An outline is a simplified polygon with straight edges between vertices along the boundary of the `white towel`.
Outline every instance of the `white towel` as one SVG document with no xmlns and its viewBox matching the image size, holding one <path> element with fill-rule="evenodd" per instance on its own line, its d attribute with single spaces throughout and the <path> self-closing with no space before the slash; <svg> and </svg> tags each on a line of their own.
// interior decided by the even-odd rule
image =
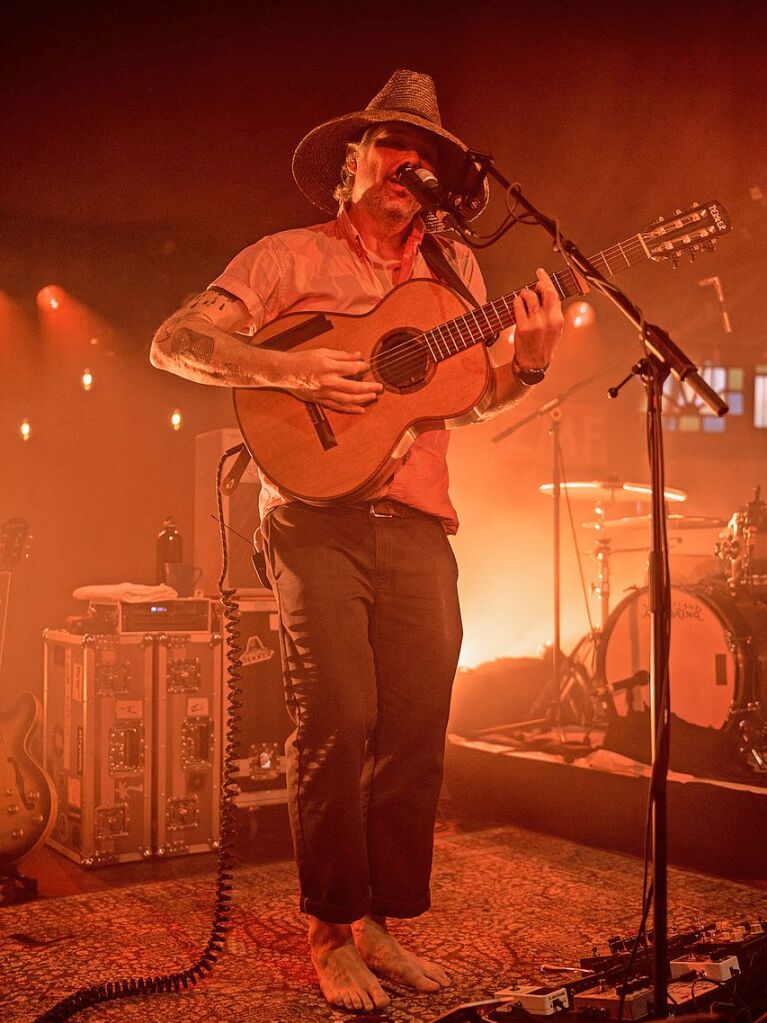
<svg viewBox="0 0 767 1023">
<path fill-rule="evenodd" d="M 125 582 L 124 583 L 83 586 L 73 590 L 74 599 L 89 601 L 121 601 L 131 603 L 146 602 L 159 600 L 178 599 L 178 594 L 176 590 L 166 584 L 148 585 Z"/>
</svg>

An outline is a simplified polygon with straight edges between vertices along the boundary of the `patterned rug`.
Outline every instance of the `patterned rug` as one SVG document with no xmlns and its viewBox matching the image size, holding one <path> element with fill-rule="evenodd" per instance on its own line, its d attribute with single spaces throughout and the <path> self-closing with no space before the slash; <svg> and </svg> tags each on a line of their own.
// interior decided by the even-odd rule
<svg viewBox="0 0 767 1023">
<path fill-rule="evenodd" d="M 633 857 L 591 848 L 514 827 L 438 833 L 433 884 L 434 910 L 419 920 L 397 923 L 395 934 L 420 953 L 443 964 L 453 977 L 453 988 L 435 997 L 389 988 L 393 1005 L 379 1017 L 395 1023 L 428 1021 L 460 1003 L 487 997 L 514 979 L 539 982 L 541 962 L 571 963 L 609 936 L 636 928 L 641 891 L 641 863 Z M 27 1023 L 77 987 L 131 975 L 159 974 L 191 963 L 208 936 L 212 886 L 205 879 L 193 878 L 9 907 L 0 912 L 0 1022 Z M 293 863 L 280 862 L 237 870 L 235 921 L 224 956 L 207 980 L 182 993 L 108 1003 L 77 1015 L 76 1020 L 206 1023 L 294 1023 L 348 1020 L 348 1015 L 327 1006 L 319 993 L 306 951 L 304 918 L 297 912 Z M 767 913 L 767 890 L 672 868 L 670 875 L 671 918 L 684 922 L 700 917 L 719 919 Z"/>
</svg>

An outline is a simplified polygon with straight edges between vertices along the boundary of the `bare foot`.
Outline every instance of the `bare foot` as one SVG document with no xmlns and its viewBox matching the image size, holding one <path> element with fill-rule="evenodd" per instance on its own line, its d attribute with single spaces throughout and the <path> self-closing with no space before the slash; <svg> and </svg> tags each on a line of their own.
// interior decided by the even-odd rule
<svg viewBox="0 0 767 1023">
<path fill-rule="evenodd" d="M 434 992 L 450 985 L 450 978 L 439 965 L 420 958 L 404 949 L 388 931 L 385 917 L 367 916 L 352 925 L 353 936 L 362 958 L 369 968 L 379 976 L 394 982 L 425 992 Z"/>
<path fill-rule="evenodd" d="M 350 926 L 325 923 L 311 916 L 309 931 L 312 961 L 315 968 L 323 995 L 330 1004 L 352 1010 L 370 1011 L 384 1008 L 389 1005 L 390 999 L 376 978 L 363 961 L 355 945 Z"/>
</svg>

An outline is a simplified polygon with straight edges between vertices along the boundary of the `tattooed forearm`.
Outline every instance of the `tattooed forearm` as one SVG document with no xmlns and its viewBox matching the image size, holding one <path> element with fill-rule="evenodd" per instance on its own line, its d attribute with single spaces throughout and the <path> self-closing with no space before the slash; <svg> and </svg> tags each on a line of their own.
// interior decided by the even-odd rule
<svg viewBox="0 0 767 1023">
<path fill-rule="evenodd" d="M 184 356 L 191 357 L 194 361 L 205 365 L 210 364 L 213 358 L 215 347 L 215 342 L 214 338 L 186 327 L 180 327 L 170 334 L 170 353 L 175 356 Z"/>
</svg>

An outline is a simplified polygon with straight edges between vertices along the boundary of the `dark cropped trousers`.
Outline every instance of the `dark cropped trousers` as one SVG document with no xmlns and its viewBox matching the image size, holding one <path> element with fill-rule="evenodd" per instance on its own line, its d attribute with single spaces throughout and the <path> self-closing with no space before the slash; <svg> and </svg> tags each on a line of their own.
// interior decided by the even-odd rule
<svg viewBox="0 0 767 1023">
<path fill-rule="evenodd" d="M 272 510 L 263 525 L 267 561 L 279 607 L 281 644 L 287 703 L 295 728 L 286 744 L 290 819 L 301 890 L 301 910 L 328 922 L 349 923 L 369 913 L 402 918 L 417 916 L 428 909 L 434 821 L 442 776 L 445 730 L 462 635 L 457 595 L 457 565 L 439 519 L 402 508 L 403 515 L 383 516 L 364 505 L 322 508 L 293 503 Z"/>
</svg>

